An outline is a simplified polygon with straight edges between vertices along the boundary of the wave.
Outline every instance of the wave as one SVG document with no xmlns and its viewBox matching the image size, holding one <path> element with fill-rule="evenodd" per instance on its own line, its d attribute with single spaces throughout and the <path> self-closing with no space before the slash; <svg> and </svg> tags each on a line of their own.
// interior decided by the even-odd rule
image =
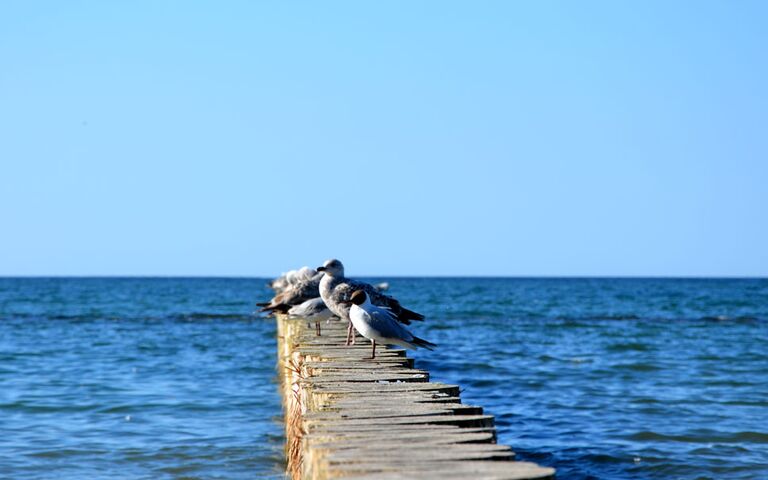
<svg viewBox="0 0 768 480">
<path fill-rule="evenodd" d="M 707 430 L 696 433 L 692 432 L 690 434 L 674 435 L 665 434 L 652 431 L 641 431 L 624 437 L 630 440 L 646 442 L 671 442 L 694 443 L 768 443 L 768 433 L 752 431 L 735 432 L 731 433 L 711 431 Z"/>
<path fill-rule="evenodd" d="M 617 343 L 607 346 L 606 350 L 614 352 L 637 351 L 646 351 L 650 350 L 649 345 L 643 343 L 633 342 L 628 342 L 626 343 Z"/>
<path fill-rule="evenodd" d="M 597 320 L 639 320 L 641 317 L 635 314 L 598 314 L 593 316 L 583 317 L 585 318 Z"/>
<path fill-rule="evenodd" d="M 741 316 L 731 317 L 727 315 L 718 315 L 716 316 L 704 316 L 699 318 L 699 320 L 710 322 L 727 322 L 731 321 L 736 322 L 752 322 L 759 321 L 759 318 L 754 316 Z"/>
<path fill-rule="evenodd" d="M 629 364 L 620 364 L 613 367 L 614 369 L 623 370 L 627 370 L 641 372 L 649 372 L 663 370 L 660 366 L 647 363 L 631 363 Z"/>
<path fill-rule="evenodd" d="M 175 314 L 168 317 L 168 318 L 176 320 L 214 320 L 218 319 L 227 320 L 232 320 L 253 319 L 254 315 L 250 314 L 234 313 L 225 313 L 203 312 L 191 312 L 193 313 Z"/>
<path fill-rule="evenodd" d="M 163 321 L 167 320 L 176 321 L 217 320 L 251 320 L 257 317 L 251 313 L 188 312 L 190 313 L 174 313 L 162 315 L 123 315 L 96 313 L 68 314 L 22 313 L 16 313 L 0 317 L 0 320 L 8 321 L 12 320 L 33 321 L 61 321 L 77 323 L 81 322 L 102 321 Z"/>
</svg>

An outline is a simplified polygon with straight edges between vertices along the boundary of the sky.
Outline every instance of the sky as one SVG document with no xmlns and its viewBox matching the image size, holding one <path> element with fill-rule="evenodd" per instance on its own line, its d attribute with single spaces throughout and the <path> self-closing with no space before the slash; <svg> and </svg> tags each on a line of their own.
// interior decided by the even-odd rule
<svg viewBox="0 0 768 480">
<path fill-rule="evenodd" d="M 0 4 L 0 275 L 170 275 L 268 276 L 337 256 L 352 275 L 625 276 L 768 276 L 768 3 L 761 1 L 584 1 L 207 2 L 205 1 L 5 1 Z"/>
</svg>

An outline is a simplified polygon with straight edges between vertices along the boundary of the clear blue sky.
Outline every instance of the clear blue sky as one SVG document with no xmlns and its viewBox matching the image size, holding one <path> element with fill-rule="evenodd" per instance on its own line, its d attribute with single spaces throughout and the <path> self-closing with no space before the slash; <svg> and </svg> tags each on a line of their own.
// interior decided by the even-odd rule
<svg viewBox="0 0 768 480">
<path fill-rule="evenodd" d="M 334 256 L 343 259 L 352 275 L 768 275 L 768 1 L 510 2 L 213 2 L 179 1 L 113 2 L 5 1 L 0 10 L 0 275 L 269 275 Z"/>
</svg>

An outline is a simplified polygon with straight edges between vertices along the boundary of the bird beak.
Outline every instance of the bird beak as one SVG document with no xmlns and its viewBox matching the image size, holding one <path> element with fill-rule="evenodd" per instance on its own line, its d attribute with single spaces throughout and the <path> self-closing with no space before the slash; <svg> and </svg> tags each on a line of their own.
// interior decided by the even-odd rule
<svg viewBox="0 0 768 480">
<path fill-rule="evenodd" d="M 326 267 L 322 266 L 321 267 L 317 267 L 315 271 L 322 272 L 326 271 Z"/>
</svg>

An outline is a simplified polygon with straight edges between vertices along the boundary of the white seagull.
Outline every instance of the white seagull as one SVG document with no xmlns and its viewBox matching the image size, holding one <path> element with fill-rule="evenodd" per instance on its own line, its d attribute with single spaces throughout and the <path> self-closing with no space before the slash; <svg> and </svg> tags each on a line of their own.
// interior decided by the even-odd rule
<svg viewBox="0 0 768 480">
<path fill-rule="evenodd" d="M 327 307 L 321 297 L 317 297 L 306 301 L 298 305 L 291 307 L 287 312 L 289 316 L 295 318 L 299 317 L 307 319 L 309 321 L 315 321 L 317 337 L 321 335 L 320 322 L 324 320 L 329 322 L 329 321 L 336 316 Z"/>
<path fill-rule="evenodd" d="M 431 350 L 438 345 L 415 336 L 397 321 L 395 314 L 391 309 L 374 305 L 370 301 L 365 291 L 357 290 L 352 294 L 351 299 L 346 302 L 351 304 L 349 312 L 350 321 L 361 334 L 372 341 L 372 352 L 371 359 L 375 359 L 376 342 L 401 346 L 408 349 L 415 349 L 420 346 Z"/>
<path fill-rule="evenodd" d="M 425 316 L 402 307 L 398 301 L 392 297 L 380 293 L 374 286 L 367 283 L 349 279 L 344 276 L 344 266 L 338 259 L 331 259 L 324 262 L 323 266 L 316 268 L 317 272 L 324 272 L 319 287 L 320 296 L 331 311 L 343 320 L 349 320 L 350 303 L 348 301 L 356 290 L 364 290 L 370 299 L 372 304 L 389 308 L 397 321 L 408 325 L 413 320 L 423 320 Z M 354 329 L 351 321 L 348 328 L 346 346 L 354 342 Z"/>
</svg>

